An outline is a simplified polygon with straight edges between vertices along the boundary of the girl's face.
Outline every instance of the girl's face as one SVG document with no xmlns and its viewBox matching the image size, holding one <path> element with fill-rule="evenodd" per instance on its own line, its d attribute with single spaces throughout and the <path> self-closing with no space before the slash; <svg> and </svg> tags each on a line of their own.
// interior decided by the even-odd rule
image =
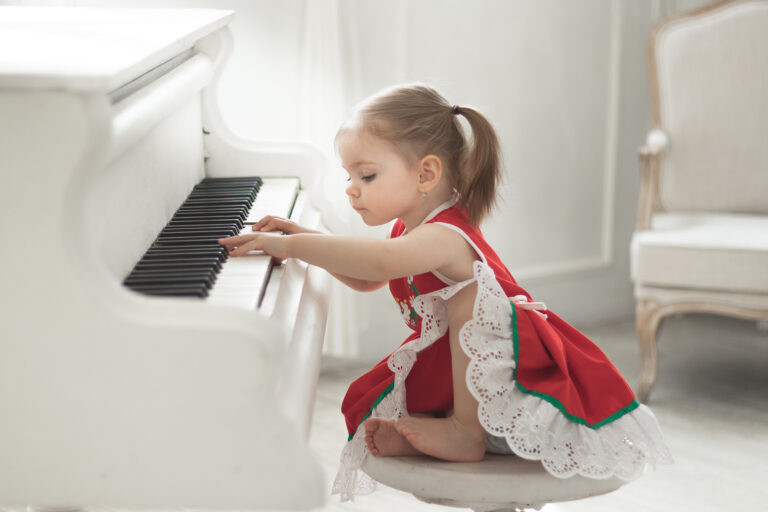
<svg viewBox="0 0 768 512">
<path fill-rule="evenodd" d="M 419 174 L 414 166 L 408 164 L 391 143 L 360 130 L 348 130 L 339 135 L 338 144 L 342 165 L 349 174 L 349 184 L 346 190 L 351 206 L 359 213 L 366 224 L 373 226 L 387 223 L 397 218 L 404 219 L 418 202 L 420 197 L 418 189 Z"/>
</svg>

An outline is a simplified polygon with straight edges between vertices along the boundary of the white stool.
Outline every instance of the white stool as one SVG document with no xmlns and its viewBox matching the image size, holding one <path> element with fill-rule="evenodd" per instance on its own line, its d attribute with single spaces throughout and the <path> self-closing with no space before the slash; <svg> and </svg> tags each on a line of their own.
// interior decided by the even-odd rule
<svg viewBox="0 0 768 512">
<path fill-rule="evenodd" d="M 385 485 L 411 493 L 417 498 L 428 503 L 457 507 L 468 507 L 477 512 L 503 512 L 533 508 L 537 510 L 547 503 L 567 501 L 605 494 L 618 488 L 626 482 L 614 477 L 602 480 L 590 479 L 578 475 L 565 479 L 559 479 L 549 474 L 538 461 L 529 461 L 516 456 L 487 454 L 482 462 L 462 463 L 448 462 L 425 456 L 401 457 L 367 457 L 361 469 L 372 478 Z"/>
</svg>

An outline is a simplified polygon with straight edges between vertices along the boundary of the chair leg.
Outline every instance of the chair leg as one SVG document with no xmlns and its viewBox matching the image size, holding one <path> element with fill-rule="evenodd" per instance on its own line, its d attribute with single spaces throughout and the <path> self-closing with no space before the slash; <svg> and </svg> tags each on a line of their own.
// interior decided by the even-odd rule
<svg viewBox="0 0 768 512">
<path fill-rule="evenodd" d="M 656 336 L 661 318 L 660 311 L 660 306 L 655 302 L 647 300 L 638 300 L 636 306 L 636 330 L 643 360 L 643 367 L 641 377 L 641 381 L 637 393 L 638 398 L 642 402 L 647 402 L 652 388 L 656 379 L 658 371 L 657 343 Z"/>
</svg>

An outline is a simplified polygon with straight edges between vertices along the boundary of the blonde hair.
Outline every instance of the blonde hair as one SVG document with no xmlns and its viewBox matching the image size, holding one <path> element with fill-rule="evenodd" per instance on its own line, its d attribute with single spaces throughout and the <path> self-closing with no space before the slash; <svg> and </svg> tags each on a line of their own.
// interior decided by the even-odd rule
<svg viewBox="0 0 768 512">
<path fill-rule="evenodd" d="M 483 115 L 471 108 L 452 105 L 433 88 L 419 84 L 394 87 L 379 93 L 358 107 L 356 120 L 360 129 L 392 143 L 408 161 L 414 163 L 425 155 L 434 154 L 440 158 L 447 169 L 447 175 L 460 197 L 460 201 L 467 210 L 470 221 L 477 226 L 492 209 L 496 201 L 497 187 L 501 177 L 501 157 L 498 139 L 493 127 Z M 458 115 L 464 116 L 471 129 L 471 145 L 458 119 Z"/>
</svg>

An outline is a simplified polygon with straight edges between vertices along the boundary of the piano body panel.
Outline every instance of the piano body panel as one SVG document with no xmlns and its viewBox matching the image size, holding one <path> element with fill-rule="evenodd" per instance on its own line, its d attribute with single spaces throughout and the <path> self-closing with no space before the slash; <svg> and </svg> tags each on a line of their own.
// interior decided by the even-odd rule
<svg viewBox="0 0 768 512">
<path fill-rule="evenodd" d="M 153 326 L 147 319 L 109 317 L 98 309 L 99 304 L 75 295 L 79 307 L 60 311 L 61 318 L 45 318 L 48 328 L 14 328 L 3 341 L 1 401 L 4 420 L 0 426 L 0 475 L 0 497 L 4 504 L 87 504 L 91 506 L 229 508 L 281 508 L 287 496 L 300 496 L 310 504 L 322 502 L 324 493 L 318 467 L 307 455 L 294 423 L 279 413 L 280 400 L 274 393 L 280 350 L 255 340 L 251 332 L 234 332 L 230 323 L 218 329 L 204 321 L 198 326 L 186 322 L 191 311 L 166 311 L 161 307 L 154 308 L 158 316 Z M 76 331 L 78 339 L 60 339 Z"/>
<path fill-rule="evenodd" d="M 79 186 L 86 182 L 87 169 L 101 161 L 109 140 L 107 125 L 96 121 L 105 116 L 104 103 L 86 96 L 47 91 L 35 92 L 21 90 L 4 91 L 0 89 L 0 119 L 13 121 L 0 123 L 0 169 L 5 183 L 0 190 L 1 209 L 0 228 L 4 239 L 13 250 L 3 250 L 0 274 L 4 284 L 2 298 L 5 308 L 1 310 L 15 320 L 20 310 L 32 309 L 37 300 L 45 307 L 47 298 L 66 294 L 66 287 L 75 285 L 69 263 L 79 264 L 81 259 L 70 257 L 72 247 L 77 252 L 84 241 L 81 230 L 72 226 L 79 219 L 84 197 Z"/>
<path fill-rule="evenodd" d="M 126 149 L 134 145 L 140 138 L 144 137 L 149 129 L 160 122 L 176 110 L 193 95 L 197 97 L 196 101 L 199 105 L 198 92 L 211 81 L 213 70 L 213 63 L 209 57 L 200 53 L 191 53 L 187 59 L 157 79 L 114 104 L 112 110 L 112 142 L 110 146 L 112 157 L 119 155 Z"/>
<path fill-rule="evenodd" d="M 133 293 L 120 282 L 190 190 L 204 176 L 306 176 L 294 214 L 302 221 L 319 223 L 319 214 L 306 198 L 314 192 L 305 186 L 322 167 L 318 152 L 300 143 L 257 143 L 234 138 L 229 150 L 216 131 L 203 135 L 204 120 L 219 116 L 207 109 L 205 100 L 225 58 L 229 31 L 225 26 L 205 36 L 203 47 L 193 46 L 192 66 L 179 65 L 172 80 L 156 80 L 113 105 L 105 91 L 9 87 L 0 68 L 0 115 L 15 122 L 0 124 L 0 167 L 10 186 L 2 188 L 1 234 L 11 245 L 0 257 L 4 285 L 0 294 L 0 471 L 0 505 L 77 505 L 129 507 L 181 507 L 215 509 L 303 509 L 321 506 L 327 493 L 320 466 L 309 450 L 306 439 L 325 324 L 327 273 L 291 260 L 280 268 L 272 305 L 265 310 L 249 311 L 213 305 L 193 299 L 156 298 Z"/>
</svg>

